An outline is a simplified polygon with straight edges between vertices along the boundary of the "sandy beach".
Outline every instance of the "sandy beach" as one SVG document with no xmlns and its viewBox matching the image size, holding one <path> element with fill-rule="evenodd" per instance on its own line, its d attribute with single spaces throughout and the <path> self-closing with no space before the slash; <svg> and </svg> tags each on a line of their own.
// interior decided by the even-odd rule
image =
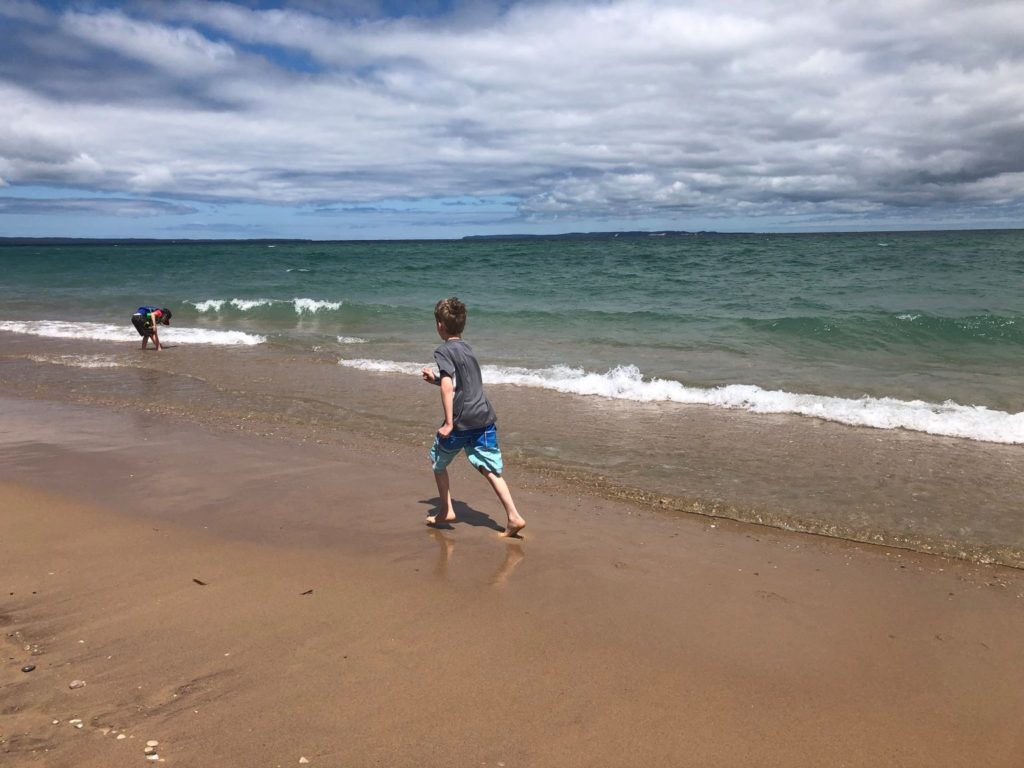
<svg viewBox="0 0 1024 768">
<path fill-rule="evenodd" d="M 0 768 L 948 768 L 1024 767 L 1024 2 L 680 2 L 676 0 L 0 1 L 0 583 Z M 462 440 L 485 475 L 456 455 L 449 496 L 443 463 Z"/>
<path fill-rule="evenodd" d="M 433 484 L 420 452 L 393 446 L 346 447 L 224 433 L 154 414 L 42 401 L 4 399 L 0 452 L 0 545 L 3 647 L 0 753 L 10 766 L 123 766 L 143 764 L 147 740 L 167 765 L 444 766 L 1018 766 L 1024 743 L 1019 726 L 1024 710 L 1024 572 L 700 517 L 670 516 L 551 487 L 514 469 L 508 476 L 529 526 L 520 542 L 499 538 L 501 511 L 486 485 L 461 462 L 452 479 L 461 519 L 448 529 L 428 530 L 421 521 L 434 502 Z"/>
</svg>

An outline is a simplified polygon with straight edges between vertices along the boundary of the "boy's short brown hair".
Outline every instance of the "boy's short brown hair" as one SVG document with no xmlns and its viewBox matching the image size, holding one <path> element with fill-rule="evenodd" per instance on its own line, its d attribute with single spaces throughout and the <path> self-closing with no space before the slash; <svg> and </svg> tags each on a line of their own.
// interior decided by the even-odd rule
<svg viewBox="0 0 1024 768">
<path fill-rule="evenodd" d="M 461 334 L 465 326 L 467 318 L 467 307 L 455 296 L 439 300 L 435 306 L 434 313 L 436 321 L 442 325 L 449 334 L 456 335 Z"/>
</svg>

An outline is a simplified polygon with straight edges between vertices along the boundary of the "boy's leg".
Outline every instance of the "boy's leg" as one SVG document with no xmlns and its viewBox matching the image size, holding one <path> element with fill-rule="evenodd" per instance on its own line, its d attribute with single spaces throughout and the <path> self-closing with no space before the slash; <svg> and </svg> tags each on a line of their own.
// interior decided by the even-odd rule
<svg viewBox="0 0 1024 768">
<path fill-rule="evenodd" d="M 450 480 L 447 470 L 447 466 L 459 451 L 446 450 L 439 436 L 435 435 L 434 442 L 428 454 L 436 483 L 439 497 L 439 508 L 437 512 L 427 516 L 426 521 L 427 525 L 435 525 L 441 522 L 453 522 L 456 518 L 450 492 Z"/>
<path fill-rule="evenodd" d="M 504 507 L 508 520 L 503 536 L 514 537 L 526 526 L 526 521 L 519 515 L 507 485 L 501 474 L 503 469 L 503 461 L 498 441 L 496 429 L 493 424 L 480 431 L 474 443 L 467 446 L 466 452 L 471 464 L 487 479 Z"/>
<path fill-rule="evenodd" d="M 440 522 L 451 522 L 455 521 L 456 517 L 452 502 L 450 491 L 450 481 L 447 469 L 445 469 L 440 472 L 433 472 L 437 486 L 440 503 L 440 507 L 437 513 L 427 516 L 426 521 L 428 525 L 434 525 Z"/>
<path fill-rule="evenodd" d="M 508 537 L 515 537 L 526 525 L 526 521 L 519 515 L 506 482 L 503 477 L 483 468 L 478 469 L 487 479 L 504 507 L 508 520 L 503 536 Z"/>
</svg>

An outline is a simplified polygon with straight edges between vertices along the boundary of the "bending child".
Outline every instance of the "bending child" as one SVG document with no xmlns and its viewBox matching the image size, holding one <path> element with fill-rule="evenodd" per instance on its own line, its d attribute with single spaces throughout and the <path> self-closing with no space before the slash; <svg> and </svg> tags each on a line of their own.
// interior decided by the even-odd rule
<svg viewBox="0 0 1024 768">
<path fill-rule="evenodd" d="M 460 337 L 467 320 L 467 308 L 457 297 L 437 301 L 434 312 L 437 332 L 445 342 L 433 352 L 439 374 L 426 367 L 421 372 L 424 380 L 440 386 L 444 420 L 435 437 L 430 456 L 442 509 L 427 518 L 427 525 L 453 521 L 457 518 L 452 503 L 447 465 L 463 449 L 470 462 L 489 482 L 502 504 L 507 516 L 507 524 L 503 536 L 514 537 L 526 526 L 526 521 L 519 515 L 502 474 L 503 464 L 495 425 L 496 413 L 484 393 L 479 363 L 470 346 Z"/>
<path fill-rule="evenodd" d="M 143 306 L 138 308 L 131 318 L 133 325 L 142 338 L 142 350 L 146 349 L 148 341 L 152 339 L 156 350 L 159 351 L 163 349 L 157 330 L 158 325 L 170 325 L 172 314 L 170 309 L 147 306 Z"/>
</svg>

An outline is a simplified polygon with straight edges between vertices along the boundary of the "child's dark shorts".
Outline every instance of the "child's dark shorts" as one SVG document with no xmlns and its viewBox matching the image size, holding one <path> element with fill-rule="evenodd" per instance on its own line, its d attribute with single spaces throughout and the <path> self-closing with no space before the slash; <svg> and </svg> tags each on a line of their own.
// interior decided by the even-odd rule
<svg viewBox="0 0 1024 768">
<path fill-rule="evenodd" d="M 436 435 L 429 453 L 434 473 L 442 473 L 460 450 L 464 450 L 471 464 L 478 469 L 493 473 L 500 476 L 503 470 L 503 464 L 495 424 L 481 428 L 466 430 L 455 430 L 446 439 Z"/>
<path fill-rule="evenodd" d="M 142 337 L 149 337 L 153 335 L 153 329 L 147 325 L 147 318 L 143 315 L 137 313 L 132 315 L 131 320 L 132 323 L 135 328 Z"/>
</svg>

